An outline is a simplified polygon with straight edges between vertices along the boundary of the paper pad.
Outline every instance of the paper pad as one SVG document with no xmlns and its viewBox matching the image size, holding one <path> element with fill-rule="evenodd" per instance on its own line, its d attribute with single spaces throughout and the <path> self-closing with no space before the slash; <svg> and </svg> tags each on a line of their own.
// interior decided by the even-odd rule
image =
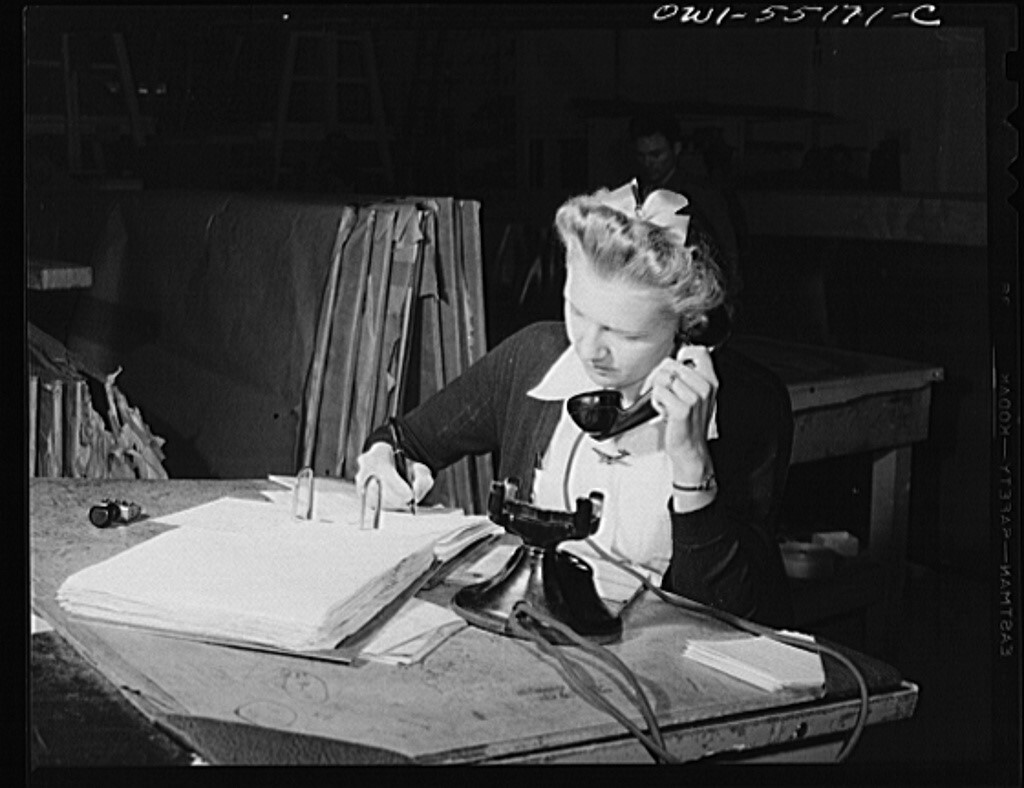
<svg viewBox="0 0 1024 788">
<path fill-rule="evenodd" d="M 726 640 L 690 641 L 683 656 L 770 692 L 788 688 L 824 688 L 825 676 L 820 654 L 780 642 L 765 636 L 735 638 Z M 813 642 L 813 638 L 795 633 L 786 633 L 803 638 Z"/>
</svg>

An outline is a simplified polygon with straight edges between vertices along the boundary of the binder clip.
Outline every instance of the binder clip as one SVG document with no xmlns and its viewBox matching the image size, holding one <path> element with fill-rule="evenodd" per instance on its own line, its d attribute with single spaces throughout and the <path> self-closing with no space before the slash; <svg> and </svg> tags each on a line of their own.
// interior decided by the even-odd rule
<svg viewBox="0 0 1024 788">
<path fill-rule="evenodd" d="M 371 529 L 375 530 L 379 529 L 380 523 L 381 513 L 383 506 L 383 493 L 382 484 L 380 478 L 375 475 L 370 475 L 363 488 L 362 495 L 360 521 L 360 528 L 364 530 Z M 367 516 L 368 501 L 371 485 L 375 488 L 375 501 L 369 505 L 372 510 L 372 519 L 368 521 Z"/>
<path fill-rule="evenodd" d="M 300 470 L 296 478 L 293 503 L 293 514 L 295 518 L 305 520 L 312 519 L 313 511 L 314 477 L 312 468 L 308 466 Z"/>
</svg>

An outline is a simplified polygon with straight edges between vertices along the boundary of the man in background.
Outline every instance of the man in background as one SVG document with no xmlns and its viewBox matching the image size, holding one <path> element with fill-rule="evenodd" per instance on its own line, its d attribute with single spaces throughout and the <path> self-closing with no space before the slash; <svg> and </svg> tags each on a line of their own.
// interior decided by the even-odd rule
<svg viewBox="0 0 1024 788">
<path fill-rule="evenodd" d="M 640 189 L 640 202 L 653 190 L 663 188 L 685 195 L 690 201 L 693 213 L 709 227 L 717 240 L 736 286 L 739 284 L 740 246 L 736 230 L 745 226 L 738 202 L 731 205 L 721 185 L 720 157 L 708 157 L 706 151 L 685 150 L 678 123 L 673 115 L 667 112 L 651 112 L 633 117 L 630 122 L 629 132 L 636 163 L 636 174 Z"/>
</svg>

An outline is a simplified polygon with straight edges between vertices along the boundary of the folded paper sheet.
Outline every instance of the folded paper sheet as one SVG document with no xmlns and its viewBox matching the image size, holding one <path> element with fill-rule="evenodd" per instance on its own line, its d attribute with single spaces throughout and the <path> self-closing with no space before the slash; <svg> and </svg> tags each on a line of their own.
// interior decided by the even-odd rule
<svg viewBox="0 0 1024 788">
<path fill-rule="evenodd" d="M 68 578 L 58 591 L 58 601 L 71 613 L 114 622 L 148 627 L 191 637 L 233 640 L 295 651 L 330 649 L 363 626 L 421 576 L 497 528 L 478 517 L 467 517 L 460 512 L 428 515 L 385 513 L 378 530 L 363 530 L 344 512 L 337 522 L 297 521 L 276 504 L 225 498 L 160 520 L 185 527 L 170 530 Z"/>
<path fill-rule="evenodd" d="M 791 688 L 824 690 L 825 676 L 821 658 L 818 653 L 783 643 L 765 636 L 746 636 L 736 638 L 717 640 L 690 641 L 683 654 L 688 658 L 770 692 Z M 788 635 L 813 642 L 813 637 L 789 631 Z"/>
<path fill-rule="evenodd" d="M 368 645 L 362 649 L 360 656 L 380 663 L 396 665 L 412 664 L 421 660 L 449 637 L 465 627 L 468 622 L 450 609 L 421 599 L 413 598 L 408 601 L 394 617 L 385 624 Z"/>
</svg>

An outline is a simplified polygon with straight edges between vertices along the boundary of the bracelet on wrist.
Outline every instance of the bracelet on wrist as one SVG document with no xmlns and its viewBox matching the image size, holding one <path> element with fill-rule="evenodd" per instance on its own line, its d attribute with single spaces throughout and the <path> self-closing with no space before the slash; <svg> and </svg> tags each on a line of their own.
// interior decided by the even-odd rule
<svg viewBox="0 0 1024 788">
<path fill-rule="evenodd" d="M 677 483 L 673 480 L 672 485 L 674 491 L 683 492 L 696 492 L 709 491 L 715 488 L 715 476 L 712 472 L 699 483 L 695 485 L 685 485 Z"/>
</svg>

